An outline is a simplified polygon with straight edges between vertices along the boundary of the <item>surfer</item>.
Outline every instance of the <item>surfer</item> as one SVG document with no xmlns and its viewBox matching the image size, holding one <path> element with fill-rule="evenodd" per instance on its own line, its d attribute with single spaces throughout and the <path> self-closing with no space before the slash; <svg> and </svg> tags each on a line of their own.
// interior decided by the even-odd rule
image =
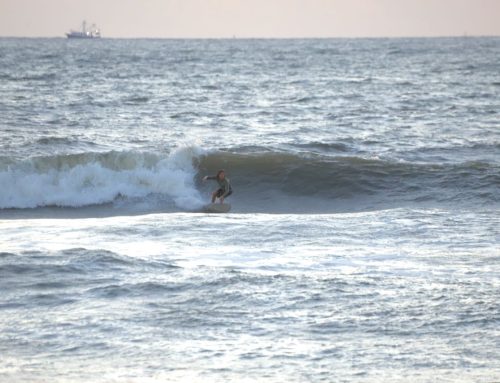
<svg viewBox="0 0 500 383">
<path fill-rule="evenodd" d="M 212 203 L 214 203 L 217 197 L 219 198 L 221 205 L 224 201 L 224 199 L 232 194 L 232 190 L 229 179 L 225 178 L 225 170 L 219 170 L 215 176 L 205 176 L 203 179 L 204 181 L 209 180 L 216 180 L 220 188 L 212 193 Z"/>
</svg>

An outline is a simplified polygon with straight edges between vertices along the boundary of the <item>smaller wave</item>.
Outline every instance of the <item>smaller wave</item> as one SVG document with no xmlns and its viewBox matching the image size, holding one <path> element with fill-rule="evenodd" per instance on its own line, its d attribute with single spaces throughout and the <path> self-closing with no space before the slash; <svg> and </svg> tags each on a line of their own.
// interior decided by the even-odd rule
<svg viewBox="0 0 500 383">
<path fill-rule="evenodd" d="M 394 49 L 390 49 L 387 53 L 389 55 L 400 55 L 405 54 L 405 51 L 401 49 L 393 48 Z"/>
<path fill-rule="evenodd" d="M 136 294 L 147 294 L 164 292 L 176 288 L 168 284 L 148 282 L 129 284 L 124 284 L 116 276 L 137 269 L 164 274 L 176 271 L 179 267 L 168 261 L 152 261 L 146 258 L 131 257 L 100 249 L 75 248 L 54 252 L 23 252 L 19 255 L 0 257 L 0 268 L 2 291 L 6 297 L 0 304 L 0 308 L 54 306 L 70 304 L 83 299 L 88 299 L 89 295 L 98 295 L 103 297 Z M 24 292 L 20 298 L 18 291 Z"/>
<path fill-rule="evenodd" d="M 60 55 L 55 53 L 46 53 L 48 54 L 43 54 L 38 57 L 41 59 L 43 59 L 48 60 L 60 58 Z"/>
<path fill-rule="evenodd" d="M 129 105 L 148 103 L 151 99 L 151 97 L 147 96 L 134 96 L 132 97 L 126 98 L 123 102 Z"/>
<path fill-rule="evenodd" d="M 304 149 L 311 152 L 337 153 L 345 153 L 351 151 L 351 146 L 341 143 L 336 143 L 314 142 L 315 141 L 305 144 L 296 144 L 293 146 L 300 149 Z"/>
<path fill-rule="evenodd" d="M 174 283 L 158 282 L 141 282 L 139 283 L 130 283 L 112 284 L 100 287 L 93 288 L 87 291 L 86 293 L 100 298 L 111 299 L 135 296 L 149 296 L 159 294 L 169 294 L 178 293 L 188 288 L 192 287 L 184 284 L 180 285 Z"/>
<path fill-rule="evenodd" d="M 126 256 L 121 255 L 105 250 L 90 250 L 83 248 L 74 248 L 70 249 L 64 250 L 59 253 L 60 257 L 64 258 L 68 264 L 77 269 L 82 269 L 89 270 L 118 267 L 126 267 L 134 264 L 134 259 Z"/>
<path fill-rule="evenodd" d="M 170 116 L 171 119 L 188 119 L 198 117 L 200 116 L 200 114 L 196 112 L 187 111 L 185 112 L 181 112 L 175 113 L 171 115 Z"/>
<path fill-rule="evenodd" d="M 319 55 L 336 56 L 341 54 L 341 51 L 337 48 L 317 48 L 319 49 L 315 49 L 315 53 Z"/>
<path fill-rule="evenodd" d="M 205 90 L 219 90 L 222 88 L 218 85 L 208 84 L 210 85 L 202 85 L 201 88 Z"/>
<path fill-rule="evenodd" d="M 353 84 L 371 83 L 374 80 L 370 77 L 358 77 L 360 78 L 354 77 L 350 77 L 352 78 L 345 78 L 344 81 L 345 82 Z"/>
<path fill-rule="evenodd" d="M 36 140 L 36 144 L 43 145 L 70 145 L 75 143 L 75 141 L 67 137 L 48 136 L 50 137 L 43 137 Z"/>
<path fill-rule="evenodd" d="M 131 257 L 102 249 L 72 248 L 55 252 L 24 252 L 20 254 L 0 253 L 3 262 L 1 268 L 5 278 L 16 279 L 19 275 L 23 275 L 25 283 L 29 282 L 31 276 L 33 284 L 41 289 L 63 287 L 57 283 L 64 279 L 65 284 L 71 283 L 73 276 L 93 275 L 102 271 L 123 270 L 139 266 L 143 269 L 151 269 L 156 271 L 167 272 L 175 270 L 180 267 L 170 262 Z M 42 281 L 41 276 L 47 277 L 46 281 Z"/>
<path fill-rule="evenodd" d="M 297 102 L 295 103 L 308 103 L 313 102 L 316 98 L 317 97 L 309 96 L 304 96 L 299 98 L 293 101 Z"/>
<path fill-rule="evenodd" d="M 6 79 L 14 82 L 17 81 L 21 82 L 24 81 L 46 81 L 55 79 L 58 75 L 55 73 L 46 73 L 44 74 L 28 74 L 21 76 L 13 76 L 7 75 L 2 77 Z"/>
</svg>

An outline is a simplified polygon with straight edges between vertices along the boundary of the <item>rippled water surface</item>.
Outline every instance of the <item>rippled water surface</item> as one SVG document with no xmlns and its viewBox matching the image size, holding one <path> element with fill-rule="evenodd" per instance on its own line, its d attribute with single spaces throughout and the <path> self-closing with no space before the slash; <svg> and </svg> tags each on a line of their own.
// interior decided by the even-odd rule
<svg viewBox="0 0 500 383">
<path fill-rule="evenodd" d="M 0 39 L 0 381 L 56 382 L 257 381 L 282 382 L 500 382 L 500 150 L 500 40 L 496 38 L 455 38 L 451 39 L 229 40 L 126 40 L 70 41 L 59 39 Z M 215 185 L 201 179 L 224 167 L 234 188 L 229 214 L 201 213 Z"/>
</svg>

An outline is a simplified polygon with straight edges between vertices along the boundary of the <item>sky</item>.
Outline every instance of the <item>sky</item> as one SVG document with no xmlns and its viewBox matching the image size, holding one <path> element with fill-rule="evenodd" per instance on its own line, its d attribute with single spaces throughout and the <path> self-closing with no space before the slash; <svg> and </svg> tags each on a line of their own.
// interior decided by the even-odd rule
<svg viewBox="0 0 500 383">
<path fill-rule="evenodd" d="M 0 36 L 27 37 L 62 37 L 71 29 L 79 29 L 83 20 L 97 24 L 101 29 L 103 37 L 126 38 L 225 38 L 229 37 L 248 38 L 355 37 L 455 36 L 474 35 L 500 36 L 500 0 L 0 0 Z"/>
</svg>

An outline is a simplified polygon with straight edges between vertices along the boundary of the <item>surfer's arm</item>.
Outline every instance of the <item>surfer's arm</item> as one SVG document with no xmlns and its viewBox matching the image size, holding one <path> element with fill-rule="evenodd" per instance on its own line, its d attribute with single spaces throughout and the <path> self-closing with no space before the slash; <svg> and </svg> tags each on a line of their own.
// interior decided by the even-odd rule
<svg viewBox="0 0 500 383">
<path fill-rule="evenodd" d="M 216 180 L 217 178 L 217 176 L 206 176 L 202 179 L 205 180 Z"/>
</svg>

